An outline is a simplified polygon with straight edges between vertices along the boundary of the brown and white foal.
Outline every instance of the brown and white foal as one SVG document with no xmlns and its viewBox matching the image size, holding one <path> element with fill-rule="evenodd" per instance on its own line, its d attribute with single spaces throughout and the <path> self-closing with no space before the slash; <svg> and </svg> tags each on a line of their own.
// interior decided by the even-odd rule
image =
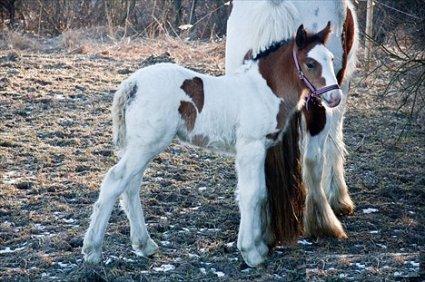
<svg viewBox="0 0 425 282">
<path fill-rule="evenodd" d="M 86 262 L 95 263 L 101 261 L 101 247 L 107 223 L 116 200 L 121 196 L 123 206 L 130 222 L 130 234 L 132 246 L 138 255 L 151 256 L 159 248 L 150 237 L 147 231 L 139 195 L 143 172 L 150 161 L 167 147 L 175 136 L 190 143 L 207 148 L 236 151 L 237 197 L 241 216 L 237 246 L 248 265 L 255 266 L 263 262 L 269 250 L 265 237 L 261 215 L 266 196 L 264 165 L 266 150 L 280 139 L 292 115 L 303 107 L 309 92 L 304 82 L 298 78 L 300 70 L 317 89 L 336 84 L 332 61 L 333 55 L 324 45 L 330 31 L 330 24 L 317 34 L 308 34 L 301 25 L 295 39 L 288 42 L 281 42 L 245 63 L 236 74 L 214 77 L 194 72 L 174 64 L 159 64 L 140 69 L 122 83 L 115 95 L 112 110 L 113 119 L 114 141 L 119 151 L 119 162 L 110 169 L 103 180 L 98 199 L 94 206 L 90 225 L 84 239 L 83 253 Z M 323 202 L 323 191 L 311 191 L 310 203 L 318 212 L 318 222 L 332 220 Z M 307 150 L 307 163 L 320 161 L 318 152 L 323 149 L 324 138 L 316 135 Z M 337 106 L 341 96 L 340 88 L 333 88 L 321 96 L 327 106 Z M 316 182 L 321 171 L 315 171 L 307 181 Z M 310 103 L 321 103 L 321 98 L 311 96 Z M 301 69 L 297 70 L 295 60 Z"/>
</svg>

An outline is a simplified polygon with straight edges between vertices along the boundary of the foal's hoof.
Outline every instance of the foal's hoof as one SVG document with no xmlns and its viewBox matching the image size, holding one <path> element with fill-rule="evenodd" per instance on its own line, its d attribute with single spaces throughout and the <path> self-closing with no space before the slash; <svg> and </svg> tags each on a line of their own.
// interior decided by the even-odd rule
<svg viewBox="0 0 425 282">
<path fill-rule="evenodd" d="M 140 245 L 133 245 L 134 252 L 137 256 L 148 257 L 154 254 L 158 249 L 159 248 L 157 244 L 150 238 L 149 238 L 146 243 L 143 247 L 140 247 Z"/>
<path fill-rule="evenodd" d="M 92 246 L 90 246 L 84 245 L 82 251 L 82 252 L 84 256 L 84 261 L 89 264 L 96 264 L 100 263 L 101 259 L 101 252 L 100 248 L 96 248 Z"/>
<path fill-rule="evenodd" d="M 251 267 L 256 267 L 263 263 L 265 260 L 265 256 L 262 256 L 258 250 L 256 249 L 258 248 L 252 248 L 246 251 L 241 251 L 242 256 L 246 264 Z"/>
</svg>

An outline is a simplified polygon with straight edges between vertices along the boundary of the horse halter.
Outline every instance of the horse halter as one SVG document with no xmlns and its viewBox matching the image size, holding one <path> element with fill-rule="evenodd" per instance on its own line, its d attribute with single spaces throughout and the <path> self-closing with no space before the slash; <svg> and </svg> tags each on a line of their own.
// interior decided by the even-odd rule
<svg viewBox="0 0 425 282">
<path fill-rule="evenodd" d="M 303 72 L 298 61 L 298 59 L 296 51 L 297 51 L 295 47 L 293 49 L 293 58 L 297 72 L 298 78 L 303 81 L 305 85 L 310 91 L 309 95 L 306 98 L 306 107 L 308 111 L 308 107 L 309 103 L 313 98 L 321 98 L 320 96 L 325 93 L 334 90 L 339 90 L 341 89 L 338 84 L 334 84 L 332 85 L 317 89 L 308 79 Z"/>
</svg>

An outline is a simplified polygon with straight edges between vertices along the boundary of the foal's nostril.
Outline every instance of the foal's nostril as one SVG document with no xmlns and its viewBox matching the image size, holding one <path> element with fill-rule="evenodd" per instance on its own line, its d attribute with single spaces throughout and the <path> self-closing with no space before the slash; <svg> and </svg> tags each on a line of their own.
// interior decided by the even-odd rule
<svg viewBox="0 0 425 282">
<path fill-rule="evenodd" d="M 325 99 L 329 107 L 333 108 L 339 105 L 341 101 L 341 95 L 339 91 L 337 91 L 329 93 L 329 99 Z"/>
</svg>

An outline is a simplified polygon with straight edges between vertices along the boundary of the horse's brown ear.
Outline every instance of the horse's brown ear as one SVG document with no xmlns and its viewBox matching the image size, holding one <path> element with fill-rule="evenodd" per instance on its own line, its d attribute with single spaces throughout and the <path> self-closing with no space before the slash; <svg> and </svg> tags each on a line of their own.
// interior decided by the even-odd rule
<svg viewBox="0 0 425 282">
<path fill-rule="evenodd" d="M 305 45 L 307 41 L 307 34 L 306 30 L 305 30 L 303 25 L 300 25 L 297 31 L 296 37 L 295 40 L 296 44 L 299 49 L 301 49 L 306 46 Z"/>
<path fill-rule="evenodd" d="M 325 28 L 321 31 L 318 34 L 319 37 L 321 42 L 324 44 L 326 43 L 332 30 L 331 27 L 331 23 L 329 20 Z"/>
</svg>

